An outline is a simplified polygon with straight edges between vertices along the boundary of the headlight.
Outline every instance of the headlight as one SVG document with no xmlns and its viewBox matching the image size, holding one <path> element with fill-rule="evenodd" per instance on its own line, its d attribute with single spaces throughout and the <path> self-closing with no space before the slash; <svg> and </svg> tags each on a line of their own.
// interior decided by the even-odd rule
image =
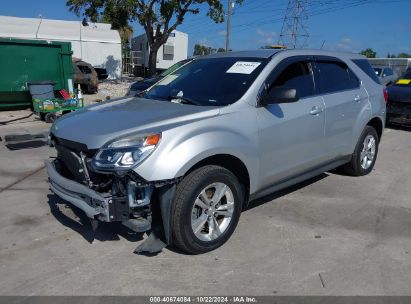
<svg viewBox="0 0 411 304">
<path fill-rule="evenodd" d="M 140 163 L 152 153 L 160 141 L 161 137 L 161 134 L 153 134 L 146 136 L 130 136 L 113 141 L 108 143 L 101 148 L 93 158 L 92 163 L 93 167 L 98 171 L 127 171 Z"/>
</svg>

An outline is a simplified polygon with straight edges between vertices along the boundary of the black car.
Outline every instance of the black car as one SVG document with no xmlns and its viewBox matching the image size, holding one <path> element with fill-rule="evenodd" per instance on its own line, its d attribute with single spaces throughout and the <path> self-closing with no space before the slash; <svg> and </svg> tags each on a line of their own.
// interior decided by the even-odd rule
<svg viewBox="0 0 411 304">
<path fill-rule="evenodd" d="M 169 68 L 160 74 L 157 74 L 153 76 L 140 81 L 135 82 L 130 85 L 129 90 L 127 93 L 127 96 L 134 96 L 138 93 L 143 91 L 147 89 L 159 81 L 163 78 L 172 73 L 179 68 L 185 64 L 192 60 L 193 59 L 187 59 L 180 61 L 173 65 Z"/>
<path fill-rule="evenodd" d="M 392 85 L 387 87 L 388 98 L 387 109 L 387 122 L 390 123 L 404 124 L 411 125 L 411 71 L 408 71 L 401 77 Z"/>
</svg>

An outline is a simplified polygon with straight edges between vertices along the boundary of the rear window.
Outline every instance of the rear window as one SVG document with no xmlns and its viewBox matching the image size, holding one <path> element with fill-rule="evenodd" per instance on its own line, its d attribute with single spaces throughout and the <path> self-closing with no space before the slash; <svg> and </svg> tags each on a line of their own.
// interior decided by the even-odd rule
<svg viewBox="0 0 411 304">
<path fill-rule="evenodd" d="M 90 74 L 92 73 L 91 69 L 87 66 L 83 65 L 77 65 L 81 72 L 85 74 Z"/>
<path fill-rule="evenodd" d="M 411 71 L 406 73 L 400 78 L 407 79 L 411 79 Z"/>
<path fill-rule="evenodd" d="M 381 84 L 379 79 L 374 70 L 371 66 L 367 59 L 355 59 L 353 60 L 351 60 L 373 80 L 378 84 Z"/>
<path fill-rule="evenodd" d="M 327 61 L 317 61 L 317 65 L 320 71 L 320 89 L 321 93 L 329 93 L 341 91 L 354 89 L 359 87 L 359 81 L 358 79 L 345 63 L 341 62 Z"/>
</svg>

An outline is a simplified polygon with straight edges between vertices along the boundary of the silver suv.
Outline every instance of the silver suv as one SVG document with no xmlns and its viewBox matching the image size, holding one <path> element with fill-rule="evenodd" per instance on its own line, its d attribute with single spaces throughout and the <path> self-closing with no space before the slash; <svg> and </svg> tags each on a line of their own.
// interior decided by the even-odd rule
<svg viewBox="0 0 411 304">
<path fill-rule="evenodd" d="M 125 98 L 91 106 L 58 119 L 51 128 L 50 138 L 59 153 L 57 159 L 47 164 L 50 188 L 58 196 L 83 210 L 94 222 L 121 222 L 134 231 L 146 231 L 151 235 L 135 250 L 154 252 L 166 245 L 173 244 L 187 253 L 197 254 L 213 250 L 227 241 L 235 229 L 242 210 L 249 202 L 337 167 L 354 176 L 367 175 L 374 167 L 384 126 L 386 109 L 382 86 L 365 57 L 359 55 L 310 50 L 261 50 L 218 54 L 194 59 L 135 98 Z"/>
</svg>

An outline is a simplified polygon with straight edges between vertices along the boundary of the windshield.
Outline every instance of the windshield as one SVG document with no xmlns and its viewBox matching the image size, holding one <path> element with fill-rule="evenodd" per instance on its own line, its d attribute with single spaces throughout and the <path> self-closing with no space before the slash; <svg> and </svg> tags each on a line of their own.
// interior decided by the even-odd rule
<svg viewBox="0 0 411 304">
<path fill-rule="evenodd" d="M 147 91 L 144 97 L 154 99 L 160 99 L 183 103 L 189 103 L 204 106 L 223 106 L 231 104 L 240 99 L 251 85 L 268 61 L 267 59 L 259 58 L 236 58 L 222 57 L 220 58 L 207 58 L 194 60 L 167 76 Z"/>
<path fill-rule="evenodd" d="M 377 76 L 381 76 L 382 69 L 380 68 L 374 68 L 374 70 Z"/>
<path fill-rule="evenodd" d="M 160 77 L 164 77 L 172 73 L 182 66 L 183 65 L 190 61 L 189 59 L 185 59 L 187 60 L 183 60 L 176 63 L 160 74 Z"/>
</svg>

